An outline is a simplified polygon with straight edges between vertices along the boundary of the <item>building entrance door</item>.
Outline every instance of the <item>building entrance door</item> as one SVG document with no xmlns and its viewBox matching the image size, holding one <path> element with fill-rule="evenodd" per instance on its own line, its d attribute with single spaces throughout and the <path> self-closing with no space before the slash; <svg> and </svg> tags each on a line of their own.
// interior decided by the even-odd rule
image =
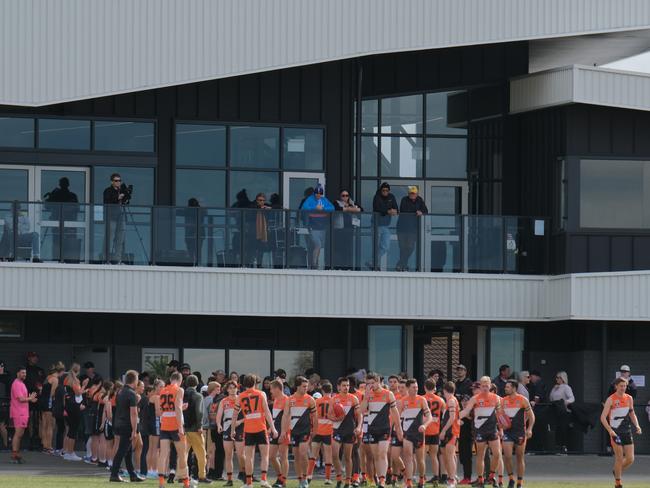
<svg viewBox="0 0 650 488">
<path fill-rule="evenodd" d="M 308 194 L 309 190 L 314 188 L 319 183 L 325 187 L 325 177 L 324 173 L 290 172 L 283 173 L 283 205 L 285 209 L 297 210 L 303 200 Z"/>
</svg>

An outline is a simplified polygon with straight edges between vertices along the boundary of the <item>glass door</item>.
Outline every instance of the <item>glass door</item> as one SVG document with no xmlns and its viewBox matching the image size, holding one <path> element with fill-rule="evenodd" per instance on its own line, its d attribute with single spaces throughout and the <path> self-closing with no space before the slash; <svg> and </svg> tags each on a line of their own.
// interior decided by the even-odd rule
<svg viewBox="0 0 650 488">
<path fill-rule="evenodd" d="M 88 207 L 80 204 L 88 203 L 89 172 L 88 168 L 52 167 L 35 167 L 35 189 L 37 193 L 35 200 L 44 202 L 37 207 L 40 212 L 41 242 L 41 251 L 45 260 L 62 260 L 68 262 L 84 262 L 88 253 L 89 240 L 87 234 L 89 219 Z"/>
<path fill-rule="evenodd" d="M 467 214 L 468 196 L 468 185 L 466 181 L 455 182 L 451 181 L 427 182 L 426 196 L 427 206 L 431 215 L 425 220 L 425 226 L 423 234 L 423 266 L 424 270 L 435 272 L 461 272 L 461 259 L 463 247 L 462 222 L 462 215 Z"/>
<path fill-rule="evenodd" d="M 285 209 L 298 210 L 303 200 L 313 192 L 314 187 L 319 183 L 325 187 L 325 177 L 324 173 L 291 172 L 284 172 L 283 177 L 283 205 Z"/>
<path fill-rule="evenodd" d="M 0 165 L 0 259 L 11 259 L 20 258 L 30 259 L 34 257 L 39 258 L 38 248 L 36 254 L 32 254 L 34 221 L 30 219 L 28 205 L 25 203 L 21 203 L 18 209 L 18 233 L 14 241 L 14 223 L 13 208 L 15 202 L 28 202 L 33 192 L 33 167 L 24 166 Z"/>
</svg>

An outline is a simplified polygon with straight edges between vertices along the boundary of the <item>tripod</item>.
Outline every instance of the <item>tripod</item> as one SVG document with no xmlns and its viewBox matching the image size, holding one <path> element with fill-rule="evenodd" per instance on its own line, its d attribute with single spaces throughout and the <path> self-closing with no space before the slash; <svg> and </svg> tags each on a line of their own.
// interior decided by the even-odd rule
<svg viewBox="0 0 650 488">
<path fill-rule="evenodd" d="M 117 249 L 113 249 L 117 246 L 122 247 L 119 250 L 119 261 L 121 261 L 124 251 L 125 244 L 124 239 L 126 230 L 126 226 L 129 222 L 129 216 L 130 218 L 130 222 L 133 227 L 138 238 L 143 257 L 145 262 L 149 264 L 149 256 L 141 234 L 132 212 L 126 203 L 120 206 L 119 220 L 116 229 L 115 233 L 122 233 L 122 235 L 119 243 L 116 243 L 114 237 L 112 255 L 116 255 Z"/>
</svg>

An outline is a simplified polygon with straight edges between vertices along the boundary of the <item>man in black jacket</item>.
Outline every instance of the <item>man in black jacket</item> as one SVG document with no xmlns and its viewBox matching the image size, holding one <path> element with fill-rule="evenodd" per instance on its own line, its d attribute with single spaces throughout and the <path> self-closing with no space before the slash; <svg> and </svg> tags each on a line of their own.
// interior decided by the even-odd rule
<svg viewBox="0 0 650 488">
<path fill-rule="evenodd" d="M 202 406 L 203 398 L 201 394 L 197 392 L 198 380 L 197 376 L 193 375 L 189 375 L 185 380 L 185 389 L 183 403 L 187 403 L 187 408 L 184 413 L 184 427 L 187 443 L 186 453 L 190 446 L 194 452 L 198 466 L 198 474 L 199 482 L 204 483 L 210 483 L 206 478 L 206 467 L 207 459 L 205 445 L 205 440 L 203 435 L 202 424 L 203 413 Z"/>
<path fill-rule="evenodd" d="M 122 180 L 120 174 L 114 172 L 111 176 L 111 185 L 106 188 L 103 193 L 103 202 L 105 206 L 105 217 L 109 223 L 109 232 L 105 238 L 109 240 L 112 235 L 112 245 L 107 242 L 107 246 L 111 257 L 107 256 L 107 261 L 119 263 L 122 257 L 122 251 L 124 239 L 124 219 L 122 205 L 126 195 L 121 191 Z"/>
<path fill-rule="evenodd" d="M 472 451 L 473 443 L 471 422 L 466 419 L 461 426 L 459 441 L 459 460 L 463 468 L 463 479 L 461 484 L 467 484 L 471 483 L 472 467 Z M 472 397 L 472 381 L 467 374 L 467 369 L 464 365 L 459 364 L 456 369 L 456 375 L 457 379 L 455 383 L 456 387 L 456 396 L 462 409 L 466 405 L 467 401 Z"/>
<path fill-rule="evenodd" d="M 138 373 L 133 370 L 128 370 L 125 376 L 125 385 L 117 396 L 116 405 L 113 415 L 113 427 L 115 435 L 119 437 L 119 445 L 113 460 L 110 477 L 110 482 L 125 482 L 119 475 L 119 471 L 123 460 L 132 482 L 141 482 L 146 480 L 135 472 L 132 459 L 133 453 L 133 444 L 137 436 L 138 417 L 137 406 L 137 398 L 135 390 L 138 382 Z"/>
<path fill-rule="evenodd" d="M 429 212 L 424 201 L 418 194 L 418 187 L 414 185 L 408 187 L 408 195 L 402 198 L 399 210 L 400 216 L 397 225 L 397 230 L 400 254 L 399 260 L 396 266 L 397 271 L 408 271 L 408 263 L 416 247 L 419 233 L 419 217 Z M 416 271 L 418 266 L 416 262 Z"/>
<path fill-rule="evenodd" d="M 378 268 L 382 269 L 382 259 L 388 252 L 390 247 L 391 233 L 389 227 L 391 223 L 392 217 L 398 214 L 398 206 L 396 198 L 390 191 L 390 186 L 387 182 L 383 182 L 373 198 L 373 212 L 378 215 L 374 215 L 374 220 L 377 230 L 378 247 L 377 252 L 376 264 Z"/>
</svg>

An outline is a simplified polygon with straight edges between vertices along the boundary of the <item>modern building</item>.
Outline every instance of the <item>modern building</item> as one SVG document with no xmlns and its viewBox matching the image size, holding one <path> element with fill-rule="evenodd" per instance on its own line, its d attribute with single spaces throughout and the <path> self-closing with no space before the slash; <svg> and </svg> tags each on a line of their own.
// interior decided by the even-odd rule
<svg viewBox="0 0 650 488">
<path fill-rule="evenodd" d="M 31 0 L 0 5 L 0 258 L 0 355 L 12 368 L 30 349 L 40 352 L 42 363 L 92 359 L 104 375 L 151 367 L 157 358 L 180 358 L 205 375 L 217 368 L 266 374 L 281 366 L 292 373 L 311 367 L 332 378 L 353 367 L 389 373 L 404 370 L 421 379 L 433 367 L 451 375 L 459 361 L 468 366 L 471 376 L 496 373 L 499 365 L 541 370 L 548 384 L 557 370 L 566 370 L 579 402 L 600 402 L 621 363 L 630 364 L 640 383 L 650 372 L 650 76 L 644 53 L 650 49 L 650 4 L 645 0 L 409 0 L 268 0 L 108 2 L 61 0 Z M 388 182 L 399 203 L 414 185 L 428 207 L 429 215 L 373 216 L 373 199 L 381 182 Z M 344 188 L 365 211 L 356 215 L 299 213 L 306 190 L 320 183 L 333 202 Z M 127 208 L 104 206 L 103 194 L 115 172 L 134 190 Z M 599 451 L 600 433 L 574 438 L 572 449 Z M 248 210 L 259 192 L 277 203 L 272 211 Z M 410 230 L 415 251 L 400 260 L 405 227 Z M 638 402 L 645 404 L 650 396 L 645 386 L 639 388 Z M 650 451 L 647 439 L 640 440 L 638 449 Z"/>
</svg>

